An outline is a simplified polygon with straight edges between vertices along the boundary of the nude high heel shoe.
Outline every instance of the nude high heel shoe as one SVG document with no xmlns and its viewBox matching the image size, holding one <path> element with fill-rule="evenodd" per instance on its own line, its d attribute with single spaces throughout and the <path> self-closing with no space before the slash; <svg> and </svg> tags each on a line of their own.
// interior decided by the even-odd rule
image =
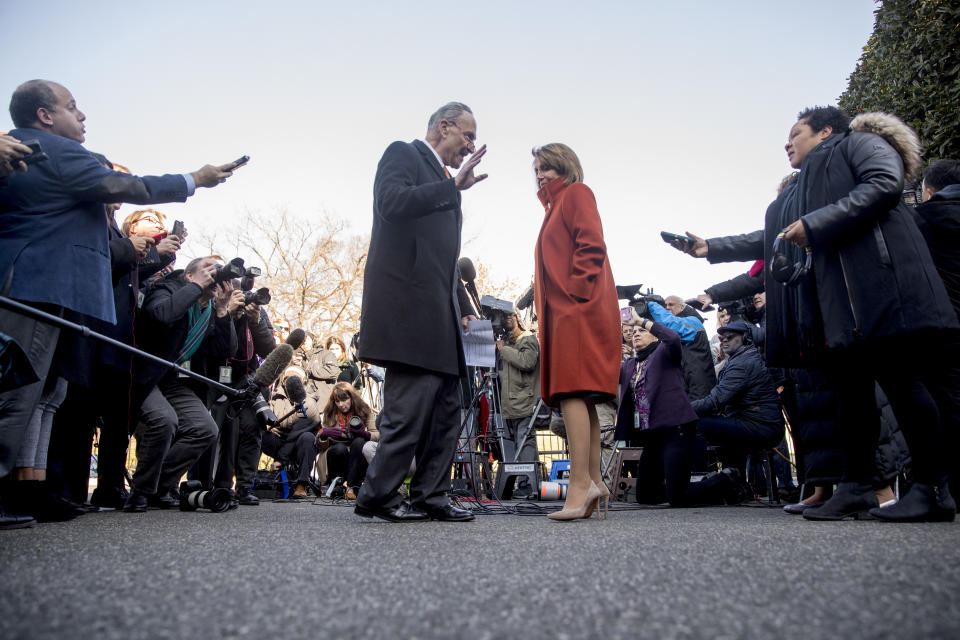
<svg viewBox="0 0 960 640">
<path fill-rule="evenodd" d="M 548 514 L 548 518 L 553 520 L 564 521 L 589 518 L 598 505 L 599 501 L 603 494 L 599 487 L 592 481 L 584 500 L 578 507 L 566 508 L 560 511 Z"/>
<path fill-rule="evenodd" d="M 607 519 L 610 496 L 610 492 L 604 481 L 598 484 L 596 483 L 593 484 L 601 491 L 598 501 L 597 507 L 598 519 Z M 601 503 L 603 506 L 602 517 L 600 507 Z"/>
</svg>

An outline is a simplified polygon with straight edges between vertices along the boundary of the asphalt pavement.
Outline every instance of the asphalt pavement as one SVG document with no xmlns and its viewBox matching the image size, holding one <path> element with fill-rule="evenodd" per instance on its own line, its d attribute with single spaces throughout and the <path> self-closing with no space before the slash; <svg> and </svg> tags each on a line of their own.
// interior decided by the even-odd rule
<svg viewBox="0 0 960 640">
<path fill-rule="evenodd" d="M 481 515 L 474 522 L 393 524 L 356 517 L 348 505 L 268 502 L 219 514 L 152 510 L 144 514 L 90 513 L 70 522 L 39 525 L 32 529 L 0 532 L 0 638 L 99 638 L 107 639 L 206 638 L 476 638 L 957 638 L 960 632 L 960 523 L 899 525 L 875 522 L 812 523 L 775 509 L 743 507 L 676 509 L 651 508 L 611 511 L 608 521 L 552 522 L 543 516 Z"/>
</svg>

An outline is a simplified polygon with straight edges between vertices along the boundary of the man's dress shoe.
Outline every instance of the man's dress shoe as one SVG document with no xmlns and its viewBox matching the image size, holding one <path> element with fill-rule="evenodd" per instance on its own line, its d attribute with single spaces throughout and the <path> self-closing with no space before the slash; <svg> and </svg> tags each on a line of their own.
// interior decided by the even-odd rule
<svg viewBox="0 0 960 640">
<path fill-rule="evenodd" d="M 459 508 L 449 503 L 443 507 L 437 508 L 427 508 L 426 515 L 432 520 L 452 522 L 462 522 L 474 520 L 476 516 L 469 510 Z"/>
<path fill-rule="evenodd" d="M 429 519 L 426 513 L 404 501 L 394 507 L 367 507 L 362 505 L 358 502 L 355 506 L 355 514 L 363 517 L 370 518 L 376 517 L 391 522 L 408 522 L 423 521 Z"/>
</svg>

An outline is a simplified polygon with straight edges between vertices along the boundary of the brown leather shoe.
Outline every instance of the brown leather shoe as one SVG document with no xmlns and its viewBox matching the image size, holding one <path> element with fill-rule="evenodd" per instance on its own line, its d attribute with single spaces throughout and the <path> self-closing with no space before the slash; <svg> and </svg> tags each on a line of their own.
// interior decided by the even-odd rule
<svg viewBox="0 0 960 640">
<path fill-rule="evenodd" d="M 301 483 L 298 483 L 295 490 L 291 496 L 291 499 L 299 500 L 300 499 L 307 499 L 308 497 L 307 493 L 306 486 Z"/>
</svg>

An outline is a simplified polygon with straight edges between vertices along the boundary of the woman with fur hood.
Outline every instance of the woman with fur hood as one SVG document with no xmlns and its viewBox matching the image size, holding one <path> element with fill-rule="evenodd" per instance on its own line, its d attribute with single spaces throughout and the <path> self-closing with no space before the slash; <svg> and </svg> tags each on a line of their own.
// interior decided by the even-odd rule
<svg viewBox="0 0 960 640">
<path fill-rule="evenodd" d="M 925 243 L 901 197 L 905 179 L 913 178 L 921 166 L 919 142 L 914 132 L 894 116 L 880 113 L 863 113 L 852 121 L 836 107 L 818 107 L 802 111 L 790 131 L 786 149 L 792 167 L 801 171 L 767 209 L 764 229 L 749 234 L 704 240 L 695 236 L 688 253 L 716 262 L 764 259 L 767 300 L 766 360 L 769 366 L 796 367 L 825 366 L 837 384 L 844 465 L 843 478 L 835 495 L 823 505 L 803 512 L 809 520 L 835 520 L 860 517 L 868 511 L 873 517 L 894 521 L 954 520 L 956 506 L 945 485 L 946 467 L 938 409 L 923 381 L 925 363 L 935 356 L 938 331 L 960 326 Z M 917 482 L 899 503 L 879 510 L 870 482 L 879 429 L 874 392 L 875 379 L 887 394 L 911 450 Z"/>
</svg>

